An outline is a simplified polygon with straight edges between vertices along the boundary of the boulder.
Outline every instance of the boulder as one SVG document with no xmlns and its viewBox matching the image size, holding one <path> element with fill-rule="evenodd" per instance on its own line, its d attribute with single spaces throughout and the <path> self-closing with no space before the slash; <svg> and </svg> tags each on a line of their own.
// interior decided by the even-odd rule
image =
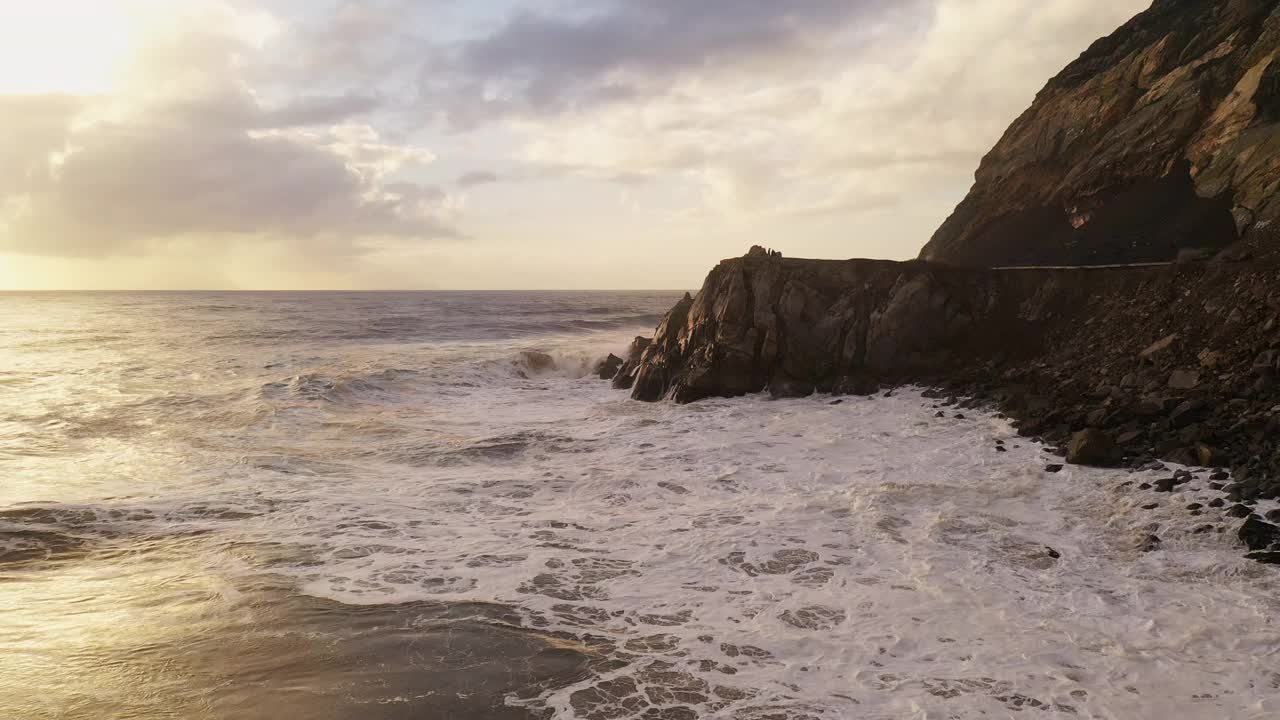
<svg viewBox="0 0 1280 720">
<path fill-rule="evenodd" d="M 1069 464 L 1102 467 L 1113 467 L 1117 465 L 1120 459 L 1118 450 L 1112 439 L 1106 432 L 1091 428 L 1074 434 L 1068 446 L 1066 459 Z"/>
<path fill-rule="evenodd" d="M 1176 343 L 1179 338 L 1178 334 L 1171 334 L 1154 343 L 1139 353 L 1139 359 L 1145 361 L 1149 361 L 1164 352 L 1168 350 Z"/>
<path fill-rule="evenodd" d="M 1189 400 L 1178 405 L 1169 416 L 1170 420 L 1175 428 L 1184 428 L 1198 421 L 1203 415 L 1206 409 L 1205 404 L 1198 400 Z"/>
<path fill-rule="evenodd" d="M 1168 384 L 1169 388 L 1175 390 L 1191 390 L 1196 388 L 1200 383 L 1200 376 L 1199 372 L 1191 370 L 1176 370 L 1171 375 Z"/>
<path fill-rule="evenodd" d="M 624 360 L 610 353 L 606 358 L 598 363 L 595 368 L 596 375 L 602 380 L 613 380 L 619 373 L 624 364 Z"/>
<path fill-rule="evenodd" d="M 1280 543 L 1280 527 L 1262 521 L 1254 517 L 1248 517 L 1238 533 L 1239 538 L 1252 551 L 1260 551 L 1271 550 L 1274 544 Z"/>
<path fill-rule="evenodd" d="M 1201 467 L 1211 467 L 1220 464 L 1221 457 L 1221 453 L 1214 448 L 1203 443 L 1196 444 L 1197 459 Z"/>
<path fill-rule="evenodd" d="M 1254 512 L 1248 506 L 1241 504 L 1236 504 L 1227 510 L 1227 516 L 1239 519 L 1250 518 Z"/>
<path fill-rule="evenodd" d="M 628 347 L 623 363 L 613 379 L 613 388 L 620 390 L 629 390 L 633 387 L 635 379 L 642 361 L 644 352 L 652 345 L 652 339 L 641 336 L 637 336 Z"/>
</svg>

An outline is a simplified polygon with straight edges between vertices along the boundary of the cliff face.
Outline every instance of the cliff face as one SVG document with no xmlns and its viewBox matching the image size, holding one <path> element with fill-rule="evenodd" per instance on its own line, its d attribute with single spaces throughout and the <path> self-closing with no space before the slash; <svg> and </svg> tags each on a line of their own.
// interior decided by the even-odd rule
<svg viewBox="0 0 1280 720">
<path fill-rule="evenodd" d="M 972 191 L 923 250 L 921 259 L 973 266 L 1060 265 L 1151 262 L 1172 259 L 1182 247 L 1219 248 L 1245 238 L 1262 254 L 1280 251 L 1270 237 L 1250 238 L 1251 233 L 1280 221 L 1280 0 L 1157 0 L 1151 8 L 1093 46 L 1047 85 L 980 165 Z"/>
<path fill-rule="evenodd" d="M 700 293 L 679 303 L 623 372 L 620 387 L 634 383 L 633 398 L 650 401 L 668 398 L 681 402 L 766 391 L 785 397 L 821 392 L 866 394 L 897 383 L 928 384 L 998 401 L 1026 432 L 1061 441 L 1089 427 L 1106 433 L 1129 459 L 1174 458 L 1191 464 L 1232 465 L 1249 493 L 1280 497 L 1280 267 L 1273 265 L 1192 264 L 1153 268 L 986 270 L 913 262 L 799 260 L 750 256 L 723 262 L 712 271 Z"/>
</svg>

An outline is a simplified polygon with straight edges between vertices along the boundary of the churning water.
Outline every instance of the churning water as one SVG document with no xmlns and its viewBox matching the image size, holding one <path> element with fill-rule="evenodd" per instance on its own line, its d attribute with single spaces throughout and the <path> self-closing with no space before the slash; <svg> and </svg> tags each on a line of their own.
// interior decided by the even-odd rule
<svg viewBox="0 0 1280 720">
<path fill-rule="evenodd" d="M 0 719 L 521 718 L 798 720 L 804 718 L 1271 718 L 1280 716 L 1280 587 L 1275 569 L 1244 561 L 1228 525 L 1209 527 L 1182 507 L 1208 495 L 1202 478 L 1150 511 L 1127 473 L 1073 468 L 1046 475 L 1051 456 L 993 416 L 936 418 L 933 402 L 910 390 L 870 399 L 717 400 L 686 407 L 637 404 L 588 374 L 594 361 L 652 328 L 675 294 L 69 294 L 0 296 Z M 530 349 L 553 355 L 555 369 L 525 361 Z"/>
</svg>

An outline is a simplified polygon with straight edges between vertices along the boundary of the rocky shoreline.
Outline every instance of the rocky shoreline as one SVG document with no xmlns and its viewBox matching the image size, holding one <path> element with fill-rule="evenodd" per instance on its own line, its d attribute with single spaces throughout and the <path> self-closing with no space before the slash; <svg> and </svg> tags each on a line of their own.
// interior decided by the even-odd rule
<svg viewBox="0 0 1280 720">
<path fill-rule="evenodd" d="M 990 406 L 1012 418 L 1022 434 L 1062 447 L 1069 463 L 1147 469 L 1162 461 L 1213 469 L 1211 483 L 1223 492 L 1221 512 L 1247 520 L 1241 531 L 1255 559 L 1280 563 L 1280 518 L 1253 515 L 1258 502 L 1280 497 L 1280 264 L 1192 263 L 1155 267 L 997 270 L 962 268 L 919 262 L 795 260 L 756 249 L 746 257 L 725 261 L 712 271 L 698 296 L 687 296 L 663 319 L 652 341 L 638 337 L 613 378 L 615 388 L 630 389 L 635 400 L 688 402 L 762 392 L 786 398 L 820 393 L 866 395 L 897 386 L 922 385 L 947 406 Z M 1167 484 L 1170 492 L 1186 479 L 1175 475 Z"/>
</svg>

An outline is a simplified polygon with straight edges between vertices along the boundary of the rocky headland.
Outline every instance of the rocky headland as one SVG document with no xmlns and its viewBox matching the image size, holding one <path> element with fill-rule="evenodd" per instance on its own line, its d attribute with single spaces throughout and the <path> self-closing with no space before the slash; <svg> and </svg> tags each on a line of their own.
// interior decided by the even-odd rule
<svg viewBox="0 0 1280 720">
<path fill-rule="evenodd" d="M 1223 494 L 1210 508 L 1244 522 L 1237 531 L 1254 559 L 1280 564 L 1280 510 L 1260 518 L 1254 510 L 1260 500 L 1280 499 L 1280 109 L 1280 0 L 1157 0 L 1150 9 L 1095 45 L 1050 82 L 980 165 L 972 191 L 913 262 L 789 259 L 762 248 L 716 266 L 696 296 L 687 296 L 665 317 L 652 339 L 640 338 L 602 374 L 638 400 L 686 402 L 764 392 L 780 397 L 871 394 L 903 385 L 925 386 L 944 416 L 956 405 L 990 404 L 1013 419 L 1021 432 L 1059 447 L 1069 463 L 1155 468 L 1163 460 L 1209 469 L 1202 478 Z M 1182 471 L 1146 490 L 1169 493 L 1192 478 Z"/>
<path fill-rule="evenodd" d="M 1185 249 L 1214 250 L 1240 243 L 1258 255 L 1280 252 L 1274 236 L 1264 232 L 1280 219 L 1280 8 L 1278 0 L 1156 0 L 1151 8 L 1093 46 L 1049 82 L 980 164 L 972 191 L 924 248 L 921 259 L 965 265 L 1066 265 L 1163 261 Z"/>
</svg>

